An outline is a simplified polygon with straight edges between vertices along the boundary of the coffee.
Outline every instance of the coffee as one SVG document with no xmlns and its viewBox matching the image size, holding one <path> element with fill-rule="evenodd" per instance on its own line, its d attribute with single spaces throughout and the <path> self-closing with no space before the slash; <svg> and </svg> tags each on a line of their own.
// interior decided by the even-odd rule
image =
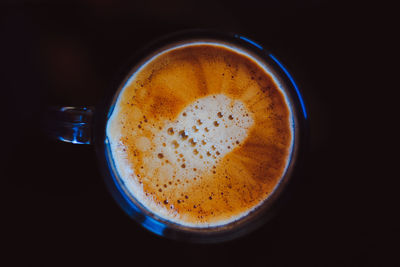
<svg viewBox="0 0 400 267">
<path fill-rule="evenodd" d="M 245 217 L 269 197 L 283 176 L 289 161 L 293 145 L 292 112 L 284 93 L 265 65 L 245 51 L 222 43 L 197 41 L 162 50 L 146 60 L 131 76 L 118 95 L 114 109 L 107 123 L 107 133 L 115 166 L 129 193 L 147 209 L 161 218 L 183 225 L 195 227 L 206 227 L 222 225 Z"/>
</svg>

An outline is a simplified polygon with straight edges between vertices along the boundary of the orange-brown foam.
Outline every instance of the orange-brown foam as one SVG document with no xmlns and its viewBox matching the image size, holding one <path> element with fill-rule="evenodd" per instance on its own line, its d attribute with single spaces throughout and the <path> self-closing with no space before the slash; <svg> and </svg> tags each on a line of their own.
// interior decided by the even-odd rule
<svg viewBox="0 0 400 267">
<path fill-rule="evenodd" d="M 193 44 L 168 51 L 154 58 L 136 73 L 133 80 L 123 88 L 107 127 L 107 132 L 111 145 L 113 156 L 122 179 L 135 197 L 154 213 L 171 221 L 190 226 L 206 226 L 219 225 L 240 218 L 267 198 L 281 178 L 287 164 L 292 144 L 292 131 L 290 123 L 290 110 L 284 96 L 271 76 L 251 58 L 226 47 L 210 44 Z M 217 96 L 221 96 L 244 105 L 246 113 L 251 119 L 251 127 L 247 128 L 245 138 L 239 142 L 233 138 L 225 145 L 230 147 L 225 154 L 218 154 L 210 148 L 207 154 L 195 149 L 201 145 L 201 140 L 196 140 L 193 153 L 200 160 L 212 162 L 211 169 L 196 170 L 180 158 L 179 148 L 190 146 L 190 133 L 194 134 L 203 123 L 193 117 L 193 125 L 197 128 L 187 129 L 173 129 L 170 125 L 185 116 L 186 108 L 195 106 L 196 101 Z M 227 120 L 235 120 L 236 114 L 216 114 L 210 114 L 210 121 Z M 160 137 L 169 135 L 177 138 L 167 143 L 160 142 Z M 175 150 L 176 158 L 161 150 L 168 147 L 170 152 Z M 184 176 L 180 170 L 187 167 Z M 218 122 L 214 127 L 220 127 Z"/>
</svg>

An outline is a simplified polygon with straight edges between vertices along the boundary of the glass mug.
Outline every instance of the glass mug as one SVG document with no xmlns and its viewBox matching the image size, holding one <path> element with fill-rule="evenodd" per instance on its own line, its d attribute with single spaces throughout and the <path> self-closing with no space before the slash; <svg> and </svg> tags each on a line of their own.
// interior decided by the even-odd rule
<svg viewBox="0 0 400 267">
<path fill-rule="evenodd" d="M 303 160 L 303 155 L 307 133 L 307 114 L 304 102 L 300 92 L 294 80 L 287 70 L 274 55 L 259 44 L 243 36 L 237 34 L 198 30 L 194 31 L 175 33 L 162 38 L 154 42 L 137 53 L 116 87 L 111 89 L 109 93 L 97 107 L 70 107 L 52 108 L 47 112 L 45 121 L 46 131 L 50 136 L 62 141 L 77 144 L 90 144 L 94 145 L 103 177 L 108 190 L 121 208 L 134 220 L 152 233 L 168 238 L 191 242 L 209 243 L 230 240 L 241 236 L 254 230 L 262 225 L 271 218 L 278 205 L 288 194 L 288 185 L 294 175 L 299 169 L 299 161 Z M 240 219 L 223 225 L 208 227 L 190 227 L 171 222 L 158 216 L 147 209 L 128 191 L 119 175 L 114 164 L 108 139 L 106 135 L 106 125 L 115 105 L 118 96 L 127 81 L 140 67 L 141 62 L 150 55 L 172 44 L 190 42 L 198 39 L 203 42 L 209 40 L 213 43 L 229 44 L 257 56 L 268 68 L 281 85 L 279 89 L 284 90 L 288 104 L 292 108 L 293 138 L 293 144 L 287 168 L 274 190 L 258 207 Z"/>
</svg>

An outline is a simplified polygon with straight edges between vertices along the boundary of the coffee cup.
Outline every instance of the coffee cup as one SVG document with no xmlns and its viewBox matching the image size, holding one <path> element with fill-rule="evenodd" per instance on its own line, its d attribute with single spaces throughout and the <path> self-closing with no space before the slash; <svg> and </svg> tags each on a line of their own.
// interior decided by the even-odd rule
<svg viewBox="0 0 400 267">
<path fill-rule="evenodd" d="M 59 140 L 76 144 L 91 144 L 95 147 L 98 160 L 107 188 L 118 204 L 132 219 L 153 233 L 169 238 L 197 242 L 219 242 L 239 237 L 257 228 L 270 219 L 287 192 L 288 185 L 295 177 L 305 144 L 307 117 L 304 101 L 294 79 L 280 61 L 263 46 L 242 35 L 207 31 L 191 31 L 172 34 L 155 41 L 136 53 L 125 73 L 100 104 L 95 107 L 66 107 L 54 108 L 48 113 L 46 130 L 53 137 Z"/>
</svg>

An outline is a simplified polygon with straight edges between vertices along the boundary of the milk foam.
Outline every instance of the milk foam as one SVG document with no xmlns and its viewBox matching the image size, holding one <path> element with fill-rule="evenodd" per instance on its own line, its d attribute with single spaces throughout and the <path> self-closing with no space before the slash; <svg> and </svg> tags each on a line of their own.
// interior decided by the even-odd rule
<svg viewBox="0 0 400 267">
<path fill-rule="evenodd" d="M 230 99 L 224 95 L 220 94 L 206 97 L 198 100 L 185 108 L 176 120 L 168 124 L 155 136 L 155 149 L 153 154 L 148 163 L 151 168 L 165 176 L 170 175 L 176 169 L 175 176 L 190 179 L 196 176 L 212 171 L 212 167 L 218 164 L 219 160 L 241 143 L 246 138 L 248 129 L 252 126 L 253 120 L 244 106 L 241 102 Z M 143 145 L 143 149 L 150 149 L 150 142 L 144 136 L 140 143 Z M 172 164 L 160 164 L 166 161 Z M 157 175 L 153 173 L 149 175 Z"/>
</svg>

